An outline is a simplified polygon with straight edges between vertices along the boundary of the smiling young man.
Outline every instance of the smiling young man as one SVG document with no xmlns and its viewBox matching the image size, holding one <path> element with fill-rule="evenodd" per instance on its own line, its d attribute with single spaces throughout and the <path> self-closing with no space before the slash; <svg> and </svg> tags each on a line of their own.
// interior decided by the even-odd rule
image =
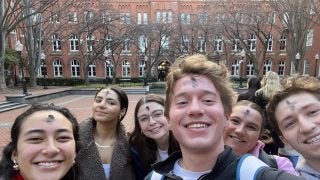
<svg viewBox="0 0 320 180">
<path fill-rule="evenodd" d="M 267 109 L 270 116 L 271 123 L 282 139 L 290 145 L 303 156 L 303 159 L 297 164 L 296 169 L 302 176 L 309 180 L 320 179 L 320 81 L 314 77 L 304 76 L 296 76 L 288 79 L 284 90 L 276 94 L 272 99 Z"/>
<path fill-rule="evenodd" d="M 168 159 L 153 166 L 153 170 L 145 179 L 222 179 L 240 179 L 242 175 L 246 179 L 279 179 L 288 178 L 295 179 L 296 177 L 283 172 L 279 172 L 266 166 L 263 162 L 254 157 L 250 157 L 250 160 L 244 159 L 241 160 L 229 147 L 224 145 L 223 136 L 224 129 L 227 125 L 227 120 L 231 114 L 234 97 L 234 93 L 230 85 L 228 73 L 226 67 L 215 63 L 209 60 L 203 55 L 193 55 L 177 59 L 172 66 L 171 71 L 167 77 L 166 101 L 165 114 L 168 118 L 169 122 L 169 126 L 180 145 L 181 151 L 172 154 Z M 242 168 L 242 164 L 238 162 L 247 162 L 258 166 L 246 166 L 247 168 L 256 169 L 250 173 L 243 174 Z"/>
</svg>

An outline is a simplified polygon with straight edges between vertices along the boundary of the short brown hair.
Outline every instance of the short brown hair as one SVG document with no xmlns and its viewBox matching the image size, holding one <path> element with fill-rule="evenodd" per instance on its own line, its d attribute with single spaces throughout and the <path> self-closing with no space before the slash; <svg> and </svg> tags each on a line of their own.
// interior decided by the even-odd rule
<svg viewBox="0 0 320 180">
<path fill-rule="evenodd" d="M 215 63 L 215 62 L 209 60 L 206 56 L 199 54 L 181 57 L 180 57 L 174 62 L 169 73 L 167 77 L 166 94 L 166 98 L 165 115 L 169 118 L 169 111 L 171 104 L 174 86 L 177 81 L 182 78 L 189 74 L 202 75 L 208 78 L 214 85 L 219 93 L 224 108 L 225 114 L 230 115 L 232 110 L 232 106 L 235 98 L 235 94 L 231 86 L 230 80 L 227 68 L 224 65 Z"/>
<path fill-rule="evenodd" d="M 286 98 L 292 95 L 298 94 L 303 92 L 308 93 L 314 96 L 320 101 L 320 82 L 317 78 L 308 76 L 297 75 L 299 76 L 292 77 L 288 77 L 284 82 L 284 88 L 283 90 L 276 93 L 271 99 L 268 106 L 267 107 L 267 111 L 271 125 L 278 134 L 278 135 L 282 135 L 282 133 L 278 125 L 277 120 L 275 116 L 275 112 L 278 105 L 278 104 Z"/>
</svg>

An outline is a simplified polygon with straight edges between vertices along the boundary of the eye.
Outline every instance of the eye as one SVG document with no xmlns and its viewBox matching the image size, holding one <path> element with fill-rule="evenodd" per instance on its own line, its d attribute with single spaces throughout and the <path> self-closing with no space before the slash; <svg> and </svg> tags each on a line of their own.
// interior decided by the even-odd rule
<svg viewBox="0 0 320 180">
<path fill-rule="evenodd" d="M 309 112 L 308 113 L 309 116 L 315 116 L 319 114 L 320 110 L 318 109 L 314 109 L 316 110 L 312 110 Z"/>
<path fill-rule="evenodd" d="M 114 101 L 109 100 L 109 101 L 106 102 L 110 105 L 114 105 L 118 104 Z"/>
<path fill-rule="evenodd" d="M 102 99 L 98 98 L 97 99 L 96 97 L 95 102 L 98 103 L 102 102 Z"/>
<path fill-rule="evenodd" d="M 203 102 L 207 104 L 213 104 L 214 102 L 214 100 L 210 99 L 206 98 L 208 99 L 204 99 Z"/>
<path fill-rule="evenodd" d="M 67 135 L 60 135 L 62 136 L 58 136 L 58 139 L 57 137 L 58 142 L 67 142 L 74 139 L 72 138 L 74 137 Z"/>
<path fill-rule="evenodd" d="M 159 112 L 154 114 L 153 113 L 153 117 L 158 118 L 162 116 L 163 114 Z"/>
<path fill-rule="evenodd" d="M 240 124 L 239 120 L 235 118 L 231 118 L 230 121 L 232 124 L 236 125 Z"/>
<path fill-rule="evenodd" d="M 143 122 L 147 122 L 149 119 L 149 117 L 142 117 L 138 119 L 140 120 L 138 121 Z"/>
<path fill-rule="evenodd" d="M 285 130 L 286 129 L 291 128 L 296 124 L 296 121 L 294 120 L 290 120 L 292 121 L 287 121 L 284 125 Z"/>
<path fill-rule="evenodd" d="M 28 139 L 27 137 L 27 142 L 34 144 L 40 143 L 44 140 L 43 139 L 42 137 L 29 137 Z"/>
<path fill-rule="evenodd" d="M 257 127 L 252 125 L 248 125 L 247 128 L 248 130 L 253 131 L 257 131 Z"/>
</svg>

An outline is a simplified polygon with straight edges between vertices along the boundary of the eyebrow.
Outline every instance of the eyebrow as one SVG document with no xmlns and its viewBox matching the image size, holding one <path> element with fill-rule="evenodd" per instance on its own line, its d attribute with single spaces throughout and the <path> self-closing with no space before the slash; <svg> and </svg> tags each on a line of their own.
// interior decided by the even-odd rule
<svg viewBox="0 0 320 180">
<path fill-rule="evenodd" d="M 27 135 L 35 133 L 45 133 L 45 130 L 41 129 L 33 129 L 28 131 L 23 135 Z M 64 129 L 62 128 L 55 131 L 55 133 L 58 133 L 69 132 L 73 133 L 73 131 L 69 129 Z"/>
<path fill-rule="evenodd" d="M 205 95 L 213 95 L 214 97 L 218 97 L 218 94 L 214 92 L 207 90 L 203 90 L 201 93 L 203 97 L 203 93 Z M 173 99 L 184 96 L 188 95 L 187 94 L 187 92 L 182 92 L 178 94 L 174 96 L 173 95 Z"/>
<path fill-rule="evenodd" d="M 159 111 L 163 112 L 165 110 L 161 109 L 158 109 L 154 110 L 150 113 L 153 114 Z M 138 117 L 139 118 L 146 116 L 149 116 L 149 114 L 143 114 Z"/>
</svg>

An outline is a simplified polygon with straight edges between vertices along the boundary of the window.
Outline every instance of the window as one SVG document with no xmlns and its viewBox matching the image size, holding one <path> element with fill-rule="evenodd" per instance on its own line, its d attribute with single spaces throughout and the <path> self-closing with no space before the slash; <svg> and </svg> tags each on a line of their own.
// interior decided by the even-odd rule
<svg viewBox="0 0 320 180">
<path fill-rule="evenodd" d="M 47 76 L 47 72 L 46 63 L 41 61 L 40 65 L 38 69 L 38 77 L 43 78 L 45 76 Z"/>
<path fill-rule="evenodd" d="M 273 48 L 272 49 L 273 45 L 273 36 L 272 35 L 268 35 L 266 41 L 266 47 L 268 52 L 271 52 Z"/>
<path fill-rule="evenodd" d="M 72 72 L 71 76 L 74 77 L 80 77 L 80 63 L 76 60 L 72 60 L 71 67 L 71 74 Z"/>
<path fill-rule="evenodd" d="M 224 18 L 224 13 L 220 12 L 218 12 L 215 17 L 215 23 L 219 23 L 219 24 L 223 22 Z"/>
<path fill-rule="evenodd" d="M 71 23 L 77 23 L 78 19 L 77 18 L 77 13 L 75 12 L 69 12 L 68 17 L 68 22 Z"/>
<path fill-rule="evenodd" d="M 272 65 L 272 61 L 268 59 L 269 60 L 264 61 L 263 71 L 263 75 L 267 74 L 266 73 L 266 72 L 271 71 Z"/>
<path fill-rule="evenodd" d="M 198 51 L 201 52 L 205 52 L 206 50 L 206 44 L 205 37 L 202 33 L 199 38 L 198 36 Z"/>
<path fill-rule="evenodd" d="M 306 41 L 306 46 L 312 46 L 313 42 L 313 29 L 309 29 L 307 34 Z"/>
<path fill-rule="evenodd" d="M 248 47 L 250 51 L 256 51 L 256 38 L 255 34 L 250 34 L 249 36 L 248 43 Z"/>
<path fill-rule="evenodd" d="M 231 76 L 240 76 L 240 60 L 235 60 L 232 62 L 231 69 Z"/>
<path fill-rule="evenodd" d="M 53 34 L 52 37 L 52 43 L 53 51 L 61 51 L 61 41 L 59 36 L 57 35 L 59 34 Z"/>
<path fill-rule="evenodd" d="M 189 52 L 189 38 L 187 34 L 184 34 L 182 37 L 181 47 L 181 51 L 185 53 Z"/>
<path fill-rule="evenodd" d="M 144 77 L 145 75 L 145 68 L 146 64 L 145 60 L 140 60 L 139 63 L 139 77 Z"/>
<path fill-rule="evenodd" d="M 143 13 L 143 24 L 146 25 L 148 24 L 148 18 L 147 13 Z"/>
<path fill-rule="evenodd" d="M 113 77 L 114 65 L 112 61 L 111 60 L 107 60 L 105 63 L 105 68 L 106 72 L 105 70 L 106 74 L 106 78 L 112 78 Z"/>
<path fill-rule="evenodd" d="M 170 11 L 164 11 L 160 12 L 162 11 L 157 11 L 156 14 L 156 19 L 157 23 L 163 23 L 161 22 L 166 23 L 172 23 L 172 12 Z"/>
<path fill-rule="evenodd" d="M 269 12 L 268 15 L 268 23 L 273 24 L 275 23 L 275 12 Z"/>
<path fill-rule="evenodd" d="M 146 51 L 147 44 L 147 40 L 145 36 L 144 35 L 140 35 L 142 36 L 139 36 L 139 41 L 138 39 L 139 47 L 140 52 L 144 54 Z"/>
<path fill-rule="evenodd" d="M 54 60 L 53 64 L 54 76 L 55 77 L 62 77 L 62 71 L 63 73 L 62 69 L 62 65 L 60 60 Z"/>
<path fill-rule="evenodd" d="M 216 35 L 214 39 L 214 45 L 215 51 L 219 52 L 223 52 L 222 51 L 223 40 L 221 35 Z"/>
<path fill-rule="evenodd" d="M 243 13 L 237 12 L 235 15 L 235 21 L 238 23 L 242 23 L 243 21 Z"/>
<path fill-rule="evenodd" d="M 131 76 L 130 73 L 131 67 L 130 69 L 131 66 L 129 61 L 128 60 L 124 60 L 122 63 L 122 77 L 130 77 Z"/>
<path fill-rule="evenodd" d="M 125 38 L 123 42 L 123 46 L 122 51 L 125 52 L 130 52 L 130 39 L 129 38 Z"/>
<path fill-rule="evenodd" d="M 236 51 L 237 52 L 242 50 L 240 46 L 240 40 L 239 39 L 235 39 L 233 40 L 232 51 Z"/>
<path fill-rule="evenodd" d="M 198 22 L 201 24 L 207 24 L 208 16 L 208 14 L 206 13 L 199 13 L 198 16 Z"/>
<path fill-rule="evenodd" d="M 250 60 L 251 61 L 247 61 L 246 74 L 248 76 L 253 76 L 254 74 L 254 66 L 252 61 Z"/>
<path fill-rule="evenodd" d="M 138 25 L 142 24 L 142 13 L 138 13 L 137 16 L 137 23 Z"/>
<path fill-rule="evenodd" d="M 59 17 L 58 14 L 59 13 L 53 12 L 52 11 L 49 19 L 51 23 L 60 23 Z"/>
<path fill-rule="evenodd" d="M 284 76 L 285 74 L 285 61 L 283 60 L 282 59 L 279 63 L 279 67 L 278 72 L 279 76 Z"/>
<path fill-rule="evenodd" d="M 73 34 L 72 34 L 70 38 L 70 51 L 79 51 L 79 40 L 77 35 Z"/>
<path fill-rule="evenodd" d="M 89 52 L 93 51 L 94 39 L 95 39 L 93 35 L 90 33 L 89 33 L 86 38 L 87 48 L 87 52 Z"/>
<path fill-rule="evenodd" d="M 97 64 L 93 63 L 89 65 L 88 70 L 88 76 L 91 77 L 95 77 L 96 75 L 96 65 Z"/>
<path fill-rule="evenodd" d="M 189 13 L 181 13 L 181 24 L 190 24 L 191 16 L 191 14 Z"/>
<path fill-rule="evenodd" d="M 123 12 L 121 13 L 120 14 L 120 24 L 130 24 L 130 18 L 131 20 L 130 16 L 130 13 L 128 12 Z"/>
<path fill-rule="evenodd" d="M 112 22 L 112 18 L 109 12 L 103 12 L 102 15 L 102 23 L 105 24 L 110 24 Z"/>
<path fill-rule="evenodd" d="M 304 62 L 303 75 L 310 75 L 310 64 L 308 60 L 304 60 L 303 64 Z"/>
<path fill-rule="evenodd" d="M 94 13 L 91 11 L 85 11 L 84 14 L 84 22 L 89 22 L 93 21 L 94 17 Z"/>
<path fill-rule="evenodd" d="M 170 49 L 169 48 L 169 37 L 167 35 L 163 34 L 161 36 L 161 47 L 166 50 Z"/>
<path fill-rule="evenodd" d="M 286 49 L 286 43 L 287 41 L 286 36 L 282 35 L 281 34 L 279 42 L 280 44 L 280 49 L 281 51 L 285 51 Z"/>
<path fill-rule="evenodd" d="M 111 34 L 107 34 L 105 38 L 106 44 L 105 50 L 107 51 L 111 51 L 111 47 L 112 43 L 111 45 L 112 41 L 112 35 Z"/>
</svg>

